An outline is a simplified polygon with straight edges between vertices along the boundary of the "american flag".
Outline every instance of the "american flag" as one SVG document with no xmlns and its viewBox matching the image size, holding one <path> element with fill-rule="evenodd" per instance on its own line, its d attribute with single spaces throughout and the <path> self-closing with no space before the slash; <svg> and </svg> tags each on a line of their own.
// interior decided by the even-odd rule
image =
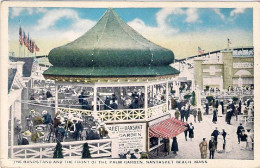
<svg viewBox="0 0 260 168">
<path fill-rule="evenodd" d="M 30 45 L 30 41 L 29 34 L 28 32 L 27 43 L 26 41 L 26 46 L 28 49 L 29 51 L 30 49 L 29 50 Z"/>
<path fill-rule="evenodd" d="M 23 32 L 23 41 L 25 46 L 27 46 L 27 37 L 24 31 Z"/>
<path fill-rule="evenodd" d="M 228 44 L 231 44 L 231 41 L 228 37 L 227 40 Z"/>
<path fill-rule="evenodd" d="M 202 50 L 198 45 L 198 53 L 200 54 L 204 54 L 204 50 Z"/>
<path fill-rule="evenodd" d="M 23 31 L 21 26 L 20 25 L 19 32 L 19 40 L 21 47 L 23 44 Z"/>
<path fill-rule="evenodd" d="M 40 50 L 36 44 L 35 45 L 35 51 L 39 52 Z"/>
<path fill-rule="evenodd" d="M 32 40 L 31 49 L 31 53 L 34 53 L 35 46 L 35 42 L 33 41 Z"/>
</svg>

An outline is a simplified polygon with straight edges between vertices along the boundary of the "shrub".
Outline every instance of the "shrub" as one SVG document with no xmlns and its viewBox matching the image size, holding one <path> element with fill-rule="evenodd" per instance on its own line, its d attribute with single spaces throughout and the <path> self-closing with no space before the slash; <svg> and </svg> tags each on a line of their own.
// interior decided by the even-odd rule
<svg viewBox="0 0 260 168">
<path fill-rule="evenodd" d="M 62 152 L 63 148 L 62 150 L 62 144 L 59 142 L 58 142 L 55 148 L 53 158 L 63 158 L 63 154 Z"/>
<path fill-rule="evenodd" d="M 88 143 L 84 143 L 82 153 L 82 159 L 87 158 L 91 158 L 91 156 L 89 148 Z"/>
</svg>

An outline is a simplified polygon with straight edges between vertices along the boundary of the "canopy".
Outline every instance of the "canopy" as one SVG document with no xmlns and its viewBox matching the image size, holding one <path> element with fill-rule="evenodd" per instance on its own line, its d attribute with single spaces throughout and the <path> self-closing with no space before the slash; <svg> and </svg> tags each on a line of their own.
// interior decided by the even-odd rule
<svg viewBox="0 0 260 168">
<path fill-rule="evenodd" d="M 184 126 L 188 124 L 186 123 L 181 121 L 175 118 L 170 118 L 155 124 L 150 127 L 149 128 L 149 135 L 150 137 L 167 138 L 171 138 L 175 137 L 186 130 L 188 128 Z"/>
<path fill-rule="evenodd" d="M 142 36 L 121 19 L 113 9 L 108 9 L 96 25 L 79 38 L 63 46 L 58 47 L 51 50 L 48 56 L 49 61 L 53 66 L 48 69 L 43 74 L 46 79 L 52 79 L 64 81 L 67 77 L 71 78 L 67 81 L 75 82 L 73 78 L 79 78 L 83 79 L 90 78 L 107 78 L 130 77 L 140 78 L 147 77 L 175 76 L 179 71 L 168 65 L 174 62 L 174 55 L 172 51 L 153 43 Z M 75 79 L 76 82 L 79 79 Z"/>
</svg>

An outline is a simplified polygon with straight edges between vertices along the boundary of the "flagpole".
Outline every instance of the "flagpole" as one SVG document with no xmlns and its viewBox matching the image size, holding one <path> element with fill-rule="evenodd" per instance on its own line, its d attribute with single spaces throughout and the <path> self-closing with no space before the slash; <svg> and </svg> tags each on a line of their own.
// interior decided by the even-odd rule
<svg viewBox="0 0 260 168">
<path fill-rule="evenodd" d="M 19 43 L 18 41 L 19 49 L 19 57 L 21 57 L 20 53 L 21 55 L 21 49 L 20 40 L 21 36 L 20 38 L 21 34 L 20 35 L 21 31 L 20 33 L 21 29 L 20 31 L 21 27 L 21 19 L 19 19 Z"/>
</svg>

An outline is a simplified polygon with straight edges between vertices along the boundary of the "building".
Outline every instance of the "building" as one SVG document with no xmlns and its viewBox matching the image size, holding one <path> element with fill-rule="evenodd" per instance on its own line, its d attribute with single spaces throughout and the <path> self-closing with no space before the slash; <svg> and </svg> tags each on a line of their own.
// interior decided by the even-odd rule
<svg viewBox="0 0 260 168">
<path fill-rule="evenodd" d="M 82 36 L 68 44 L 51 50 L 48 57 L 50 62 L 53 66 L 44 72 L 45 79 L 55 80 L 56 90 L 56 100 L 55 106 L 56 112 L 65 113 L 75 112 L 84 115 L 92 115 L 98 120 L 105 123 L 109 131 L 110 136 L 117 139 L 116 147 L 112 150 L 117 150 L 113 157 L 117 158 L 119 153 L 133 152 L 136 148 L 140 151 L 147 152 L 157 146 L 159 146 L 160 138 L 171 138 L 181 133 L 185 128 L 180 121 L 171 120 L 168 109 L 169 89 L 169 81 L 172 81 L 180 72 L 169 65 L 174 61 L 174 55 L 172 51 L 161 47 L 153 43 L 146 39 L 130 27 L 117 15 L 113 9 L 108 9 L 96 25 Z M 78 90 L 85 95 L 89 110 L 84 109 L 78 102 L 70 103 L 75 106 L 63 107 L 59 106 L 60 97 L 62 94 L 59 90 L 65 90 L 68 88 Z M 112 101 L 117 104 L 115 108 L 104 103 L 106 98 L 112 96 L 117 97 Z M 151 137 L 155 137 L 156 141 L 155 145 L 151 145 Z M 62 99 L 72 100 L 73 95 L 70 97 L 64 95 Z M 138 105 L 134 104 L 137 96 L 138 98 Z M 130 99 L 130 106 L 125 99 Z M 168 124 L 159 124 L 161 122 L 168 122 Z M 180 127 L 178 131 L 173 127 Z M 157 129 L 164 129 L 163 133 Z M 161 128 L 166 126 L 168 128 Z"/>
<path fill-rule="evenodd" d="M 232 48 L 221 50 L 206 53 L 195 57 L 189 58 L 194 60 L 194 79 L 195 85 L 201 88 L 206 88 L 206 86 L 212 87 L 212 88 L 227 89 L 231 86 L 232 87 L 236 87 L 249 86 L 254 84 L 254 56 L 253 47 L 248 47 L 244 48 Z"/>
</svg>

